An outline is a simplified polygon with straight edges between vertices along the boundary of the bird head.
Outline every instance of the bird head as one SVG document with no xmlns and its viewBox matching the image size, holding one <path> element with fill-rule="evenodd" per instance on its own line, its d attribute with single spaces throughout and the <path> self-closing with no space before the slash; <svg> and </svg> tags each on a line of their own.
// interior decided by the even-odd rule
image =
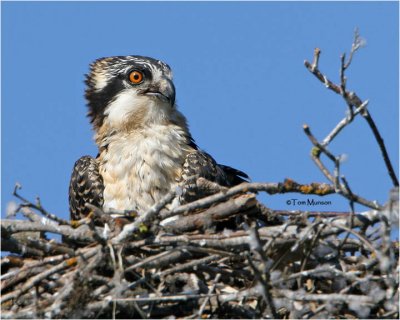
<svg viewBox="0 0 400 320">
<path fill-rule="evenodd" d="M 155 123 L 162 123 L 173 120 L 176 116 L 175 95 L 175 89 L 172 79 L 172 73 L 170 67 L 161 61 L 152 58 L 140 56 L 115 56 L 117 57 L 102 58 L 95 61 L 91 64 L 89 73 L 86 78 L 86 97 L 89 110 L 88 115 L 96 131 L 105 124 L 111 129 L 130 128 L 130 129 Z"/>
</svg>

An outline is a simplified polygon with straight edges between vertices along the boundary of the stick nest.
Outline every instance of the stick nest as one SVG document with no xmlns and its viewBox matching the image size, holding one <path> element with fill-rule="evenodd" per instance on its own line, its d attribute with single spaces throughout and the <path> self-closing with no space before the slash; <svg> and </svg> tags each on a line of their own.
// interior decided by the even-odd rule
<svg viewBox="0 0 400 320">
<path fill-rule="evenodd" d="M 334 83 L 319 70 L 320 49 L 315 49 L 313 62 L 304 61 L 305 66 L 324 86 L 342 97 L 346 103 L 347 114 L 321 142 L 316 138 L 307 124 L 302 128 L 313 145 L 310 155 L 316 165 L 331 184 L 312 183 L 305 186 L 288 179 L 281 183 L 246 183 L 227 189 L 200 178 L 196 180 L 197 186 L 210 196 L 176 207 L 168 206 L 177 194 L 174 190 L 147 212 L 139 214 L 122 212 L 118 218 L 113 218 L 99 208 L 89 206 L 92 212 L 88 217 L 80 221 L 66 221 L 44 210 L 39 201 L 32 203 L 15 193 L 22 203 L 10 207 L 11 214 L 21 212 L 27 220 L 5 220 L 1 221 L 2 239 L 2 250 L 12 254 L 1 259 L 1 298 L 2 318 L 303 318 L 399 318 L 399 242 L 392 242 L 393 226 L 398 225 L 398 189 L 399 183 L 382 137 L 368 109 L 368 100 L 363 101 L 355 92 L 348 90 L 345 72 L 350 65 L 354 54 L 365 43 L 356 30 L 349 57 L 341 56 L 340 84 Z M 333 154 L 327 147 L 359 115 L 365 119 L 378 145 L 393 186 L 388 202 L 382 206 L 353 192 L 345 176 L 341 174 L 341 156 Z M 270 210 L 255 199 L 258 192 L 271 194 L 292 192 L 310 195 L 325 196 L 335 193 L 349 200 L 350 212 L 311 212 Z M 354 203 L 360 204 L 370 211 L 355 213 Z M 49 234 L 62 235 L 62 241 L 49 236 Z M 326 160 L 335 166 L 331 171 L 326 164 Z"/>
<path fill-rule="evenodd" d="M 146 218 L 125 217 L 113 218 L 94 207 L 93 214 L 85 220 L 68 222 L 47 213 L 40 205 L 25 201 L 15 209 L 23 214 L 28 220 L 2 220 L 2 250 L 15 253 L 1 258 L 2 272 L 2 318 L 263 318 L 398 318 L 398 245 L 390 241 L 391 220 L 398 212 L 398 202 L 392 200 L 382 211 L 372 210 L 355 214 L 314 212 L 272 211 L 257 201 L 253 189 L 285 192 L 284 184 L 245 184 L 229 189 L 221 188 L 216 194 L 167 211 L 164 204 L 153 208 Z M 50 233 L 61 234 L 64 240 L 48 239 Z"/>
</svg>

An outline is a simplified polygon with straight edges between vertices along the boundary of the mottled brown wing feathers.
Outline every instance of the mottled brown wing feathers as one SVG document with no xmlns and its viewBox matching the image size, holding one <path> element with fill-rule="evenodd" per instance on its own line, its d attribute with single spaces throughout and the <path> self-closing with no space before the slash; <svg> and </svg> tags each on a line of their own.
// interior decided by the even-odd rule
<svg viewBox="0 0 400 320">
<path fill-rule="evenodd" d="M 228 166 L 217 164 L 215 160 L 207 153 L 203 151 L 197 150 L 189 154 L 188 154 L 183 165 L 182 180 L 184 183 L 182 193 L 182 200 L 185 202 L 190 202 L 202 197 L 207 196 L 207 194 L 202 194 L 200 190 L 197 189 L 196 184 L 196 180 L 198 177 L 202 177 L 206 179 L 217 183 L 223 186 L 230 187 L 244 182 L 248 178 L 247 174 Z"/>
<path fill-rule="evenodd" d="M 226 179 L 227 183 L 226 186 L 232 186 L 237 185 L 243 182 L 247 182 L 249 180 L 249 176 L 245 173 L 237 169 L 233 168 L 229 166 L 218 164 L 218 166 L 224 171 L 227 181 Z"/>
<path fill-rule="evenodd" d="M 103 197 L 104 187 L 103 180 L 99 172 L 98 164 L 97 160 L 89 156 L 84 156 L 76 161 L 71 177 L 69 189 L 69 201 L 71 220 L 78 220 L 83 218 L 91 211 L 85 207 L 86 202 L 98 207 L 102 207 L 104 202 Z"/>
</svg>

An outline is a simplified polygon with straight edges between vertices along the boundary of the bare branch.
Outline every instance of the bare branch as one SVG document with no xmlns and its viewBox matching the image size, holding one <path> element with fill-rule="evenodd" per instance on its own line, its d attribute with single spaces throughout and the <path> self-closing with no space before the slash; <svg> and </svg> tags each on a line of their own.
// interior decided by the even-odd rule
<svg viewBox="0 0 400 320">
<path fill-rule="evenodd" d="M 360 108 L 363 104 L 362 100 L 358 96 L 355 92 L 351 92 L 346 90 L 345 70 L 349 67 L 352 61 L 354 53 L 360 48 L 365 45 L 365 40 L 360 37 L 357 29 L 355 32 L 354 40 L 349 59 L 346 64 L 344 53 L 341 58 L 341 67 L 340 71 L 341 85 L 336 85 L 331 81 L 318 69 L 318 65 L 315 61 L 315 53 L 314 56 L 314 61 L 311 65 L 307 60 L 304 63 L 307 69 L 329 89 L 342 96 L 350 109 L 350 117 L 352 120 L 353 114 L 352 107 Z M 367 110 L 365 104 L 360 114 L 367 122 L 377 142 L 390 177 L 394 186 L 399 186 L 398 178 L 395 173 L 382 137 L 368 109 Z M 318 58 L 320 54 L 320 50 L 318 48 Z"/>
<path fill-rule="evenodd" d="M 329 150 L 330 144 L 358 115 L 368 116 L 367 101 L 362 102 L 355 93 L 347 90 L 346 71 L 363 42 L 357 32 L 348 60 L 344 54 L 341 58 L 340 84 L 335 84 L 319 71 L 321 50 L 315 49 L 312 63 L 304 62 L 311 72 L 330 89 L 343 97 L 349 110 L 347 116 L 339 122 L 320 143 L 307 125 L 303 129 L 313 145 L 311 158 L 330 182 L 301 184 L 291 179 L 278 183 L 245 183 L 229 188 L 196 176 L 191 177 L 199 190 L 208 196 L 189 203 L 178 205 L 179 188 L 170 192 L 163 200 L 144 213 L 128 210 L 110 211 L 88 204 L 91 213 L 82 220 L 67 222 L 45 211 L 38 199 L 32 203 L 20 195 L 16 186 L 15 195 L 22 204 L 11 204 L 9 218 L 1 221 L 2 249 L 14 253 L 1 258 L 2 318 L 267 318 L 399 318 L 399 245 L 391 239 L 392 226 L 398 221 L 399 209 L 398 188 L 392 189 L 387 203 L 383 206 L 359 196 L 350 188 L 350 183 L 341 173 L 341 158 Z M 307 195 L 327 196 L 336 193 L 349 200 L 350 212 L 335 211 L 333 207 L 326 211 L 281 210 L 261 204 L 255 196 L 262 191 L 269 195 L 291 193 Z M 373 209 L 356 213 L 353 203 L 359 203 Z M 22 214 L 24 220 L 14 220 L 16 210 Z M 63 236 L 61 242 L 48 235 L 52 233 Z M 330 171 L 325 164 L 326 159 L 335 167 Z"/>
</svg>

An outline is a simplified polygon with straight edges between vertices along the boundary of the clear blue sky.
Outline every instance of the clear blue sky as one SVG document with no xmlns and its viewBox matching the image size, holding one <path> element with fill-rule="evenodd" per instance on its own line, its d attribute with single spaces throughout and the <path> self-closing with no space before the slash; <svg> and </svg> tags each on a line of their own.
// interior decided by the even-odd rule
<svg viewBox="0 0 400 320">
<path fill-rule="evenodd" d="M 397 173 L 399 164 L 399 94 L 399 24 L 398 3 L 394 2 L 190 2 L 146 2 L 2 2 L 2 175 L 1 179 L 2 215 L 17 181 L 23 185 L 21 193 L 29 199 L 40 196 L 44 207 L 64 218 L 68 217 L 68 183 L 74 162 L 82 155 L 96 155 L 96 147 L 92 139 L 93 134 L 86 115 L 83 78 L 91 61 L 104 56 L 137 54 L 151 56 L 165 61 L 173 68 L 179 108 L 188 118 L 192 133 L 199 146 L 214 156 L 218 162 L 236 167 L 248 173 L 254 181 L 277 182 L 289 177 L 303 183 L 326 181 L 309 157 L 311 144 L 301 130 L 304 123 L 309 124 L 314 134 L 321 139 L 344 117 L 346 108 L 340 97 L 325 89 L 303 66 L 303 59 L 312 59 L 313 49 L 318 46 L 322 51 L 319 67 L 333 80 L 338 81 L 339 55 L 350 49 L 355 26 L 367 41 L 367 46 L 358 52 L 348 73 L 348 87 L 358 93 L 361 98 L 370 100 L 369 108 L 384 138 Z M 375 141 L 365 121 L 357 119 L 353 125 L 345 130 L 330 148 L 335 154 L 347 154 L 347 160 L 341 167 L 354 192 L 382 203 L 386 201 L 391 184 Z M 316 209 L 308 206 L 286 206 L 286 200 L 293 198 L 303 199 L 300 195 L 262 196 L 267 206 L 276 209 Z M 318 208 L 325 210 L 348 210 L 348 203 L 337 196 L 332 196 L 332 206 Z"/>
</svg>

